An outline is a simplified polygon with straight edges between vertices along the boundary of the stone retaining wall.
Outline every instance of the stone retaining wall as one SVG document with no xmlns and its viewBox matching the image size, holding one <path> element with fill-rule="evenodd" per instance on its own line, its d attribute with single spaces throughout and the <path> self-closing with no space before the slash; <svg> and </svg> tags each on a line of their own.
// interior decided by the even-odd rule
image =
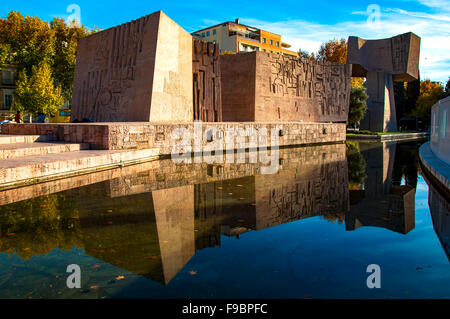
<svg viewBox="0 0 450 319">
<path fill-rule="evenodd" d="M 6 124 L 2 125 L 3 134 L 20 135 L 48 135 L 56 137 L 59 141 L 82 143 L 89 143 L 92 149 L 107 149 L 111 150 L 160 148 L 160 155 L 166 155 L 171 154 L 173 146 L 181 140 L 172 138 L 172 134 L 179 132 L 178 136 L 186 138 L 186 134 L 178 130 L 185 129 L 193 135 L 196 126 L 203 137 L 201 145 L 206 146 L 212 143 L 222 144 L 224 149 L 228 149 L 227 144 L 229 140 L 226 130 L 239 131 L 238 136 L 243 136 L 246 129 L 260 130 L 267 129 L 267 145 L 261 142 L 258 146 L 269 146 L 271 137 L 271 131 L 278 135 L 279 146 L 314 144 L 340 142 L 346 140 L 346 125 L 342 123 L 303 123 L 295 122 L 263 123 L 238 123 L 230 122 L 204 123 L 200 125 L 196 123 L 154 123 L 142 122 L 120 123 L 81 123 L 27 124 Z M 248 136 L 246 140 L 245 148 L 248 148 Z"/>
</svg>

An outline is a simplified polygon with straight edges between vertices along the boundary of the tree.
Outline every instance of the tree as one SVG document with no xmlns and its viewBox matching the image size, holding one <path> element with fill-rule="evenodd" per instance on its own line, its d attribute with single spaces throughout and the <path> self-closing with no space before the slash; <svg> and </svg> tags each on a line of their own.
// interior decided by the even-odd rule
<svg viewBox="0 0 450 319">
<path fill-rule="evenodd" d="M 348 141 L 346 143 L 346 153 L 348 169 L 348 180 L 350 185 L 359 185 L 363 184 L 367 176 L 365 172 L 366 170 L 366 163 L 363 157 L 360 152 L 359 143 Z"/>
<path fill-rule="evenodd" d="M 23 17 L 18 11 L 11 11 L 8 15 L 6 19 L 0 19 L 0 43 L 9 44 L 12 55 L 12 64 L 16 64 L 19 72 L 24 68 L 29 76 L 33 67 L 44 61 L 49 62 L 53 54 L 53 37 L 48 23 L 43 21 L 37 17 Z"/>
<path fill-rule="evenodd" d="M 397 117 L 397 121 L 399 121 L 407 112 L 407 92 L 405 84 L 405 82 L 395 82 L 393 83 L 394 93 L 394 97 L 396 112 Z"/>
<path fill-rule="evenodd" d="M 420 95 L 416 103 L 415 108 L 412 115 L 417 117 L 430 118 L 431 108 L 434 104 L 445 96 L 443 86 L 438 82 L 433 82 L 429 80 L 425 80 L 420 83 Z"/>
<path fill-rule="evenodd" d="M 76 61 L 77 39 L 84 37 L 91 33 L 83 27 L 79 27 L 72 25 L 68 26 L 62 18 L 55 18 L 50 23 L 50 28 L 54 35 L 54 56 L 51 63 L 52 72 L 56 85 L 60 85 L 65 99 L 71 99 L 74 74 Z"/>
<path fill-rule="evenodd" d="M 307 59 L 312 61 L 316 61 L 317 60 L 316 56 L 313 52 L 311 53 L 310 53 L 307 51 L 300 49 L 299 49 L 298 53 L 299 57 L 303 59 Z"/>
<path fill-rule="evenodd" d="M 350 95 L 349 113 L 348 118 L 348 123 L 353 125 L 357 123 L 362 119 L 363 119 L 365 114 L 367 110 L 367 106 L 366 101 L 368 98 L 365 88 L 351 88 Z"/>
<path fill-rule="evenodd" d="M 317 56 L 319 61 L 325 61 L 332 62 L 341 63 L 345 64 L 347 59 L 347 42 L 344 38 L 340 40 L 334 39 L 322 44 Z"/>
<path fill-rule="evenodd" d="M 10 53 L 10 47 L 9 45 L 4 43 L 0 43 L 0 72 L 1 70 L 3 65 L 7 63 L 9 59 Z"/>
<path fill-rule="evenodd" d="M 31 77 L 28 77 L 24 69 L 19 74 L 16 91 L 16 100 L 14 106 L 15 109 L 21 111 L 26 111 L 34 115 L 41 113 L 45 114 L 47 116 L 54 116 L 58 109 L 64 102 L 60 86 L 55 87 L 50 67 L 45 61 L 36 66 L 32 66 L 32 73 Z"/>
<path fill-rule="evenodd" d="M 72 89 L 76 58 L 77 43 L 77 39 L 81 38 L 98 31 L 100 29 L 87 30 L 84 26 L 68 25 L 62 19 L 58 18 L 53 19 L 50 24 L 36 17 L 22 16 L 18 11 L 11 11 L 4 20 L 0 18 L 0 65 L 5 50 L 11 58 L 10 63 L 17 65 L 17 74 L 22 74 L 21 70 L 24 70 L 28 79 L 31 75 L 33 66 L 37 66 L 42 62 L 46 62 L 50 67 L 56 86 L 60 86 L 65 99 L 70 99 L 72 95 Z"/>
<path fill-rule="evenodd" d="M 448 97 L 446 96 L 450 96 L 450 76 L 446 84 L 444 92 L 445 92 L 445 96 Z"/>
</svg>

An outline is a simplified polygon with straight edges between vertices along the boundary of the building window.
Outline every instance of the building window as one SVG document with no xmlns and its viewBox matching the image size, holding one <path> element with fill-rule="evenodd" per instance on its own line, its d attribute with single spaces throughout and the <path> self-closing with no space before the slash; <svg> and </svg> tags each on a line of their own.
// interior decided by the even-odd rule
<svg viewBox="0 0 450 319">
<path fill-rule="evenodd" d="M 6 110 L 10 110 L 11 107 L 13 103 L 13 95 L 11 94 L 6 94 L 5 92 L 4 97 L 4 109 Z"/>
<path fill-rule="evenodd" d="M 273 45 L 273 40 L 270 40 L 270 45 Z"/>
<path fill-rule="evenodd" d="M 2 83 L 5 85 L 14 85 L 14 72 L 11 70 L 3 69 L 2 72 Z"/>
<path fill-rule="evenodd" d="M 266 38 L 264 38 L 262 39 L 263 43 L 266 43 Z"/>
<path fill-rule="evenodd" d="M 210 31 L 207 31 L 206 36 L 209 37 L 210 35 Z"/>
<path fill-rule="evenodd" d="M 203 32 L 202 35 L 202 37 L 205 37 L 205 32 Z"/>
<path fill-rule="evenodd" d="M 213 35 L 216 35 L 216 29 L 213 30 Z"/>
<path fill-rule="evenodd" d="M 276 43 L 277 48 L 278 47 L 280 46 L 280 42 L 278 40 Z"/>
</svg>

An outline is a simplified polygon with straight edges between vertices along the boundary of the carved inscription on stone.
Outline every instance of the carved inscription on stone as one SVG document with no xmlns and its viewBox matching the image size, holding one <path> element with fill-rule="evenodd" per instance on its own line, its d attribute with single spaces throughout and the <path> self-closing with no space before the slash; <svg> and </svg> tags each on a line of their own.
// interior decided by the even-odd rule
<svg viewBox="0 0 450 319">
<path fill-rule="evenodd" d="M 292 99 L 295 111 L 298 112 L 301 103 L 305 102 L 313 104 L 319 108 L 319 115 L 325 116 L 323 120 L 333 117 L 333 119 L 339 118 L 347 115 L 348 109 L 350 82 L 350 71 L 348 66 L 336 63 L 323 63 L 277 54 L 272 54 L 268 56 L 271 69 L 269 80 L 272 95 Z"/>
<path fill-rule="evenodd" d="M 82 108 L 76 112 L 77 117 L 88 118 L 98 121 L 115 121 L 118 119 L 124 118 L 128 108 L 129 99 L 126 98 L 129 89 L 133 87 L 136 70 L 136 61 L 142 50 L 144 29 L 149 17 L 147 16 L 100 33 L 94 55 L 89 67 L 89 71 L 86 78 L 82 82 L 81 91 L 77 96 L 76 104 Z"/>
<path fill-rule="evenodd" d="M 194 103 L 194 120 L 201 120 L 205 122 L 218 122 L 222 121 L 222 112 L 221 93 L 220 76 L 219 53 L 219 45 L 213 43 L 194 40 L 193 45 L 193 85 L 194 95 L 193 99 Z"/>
</svg>

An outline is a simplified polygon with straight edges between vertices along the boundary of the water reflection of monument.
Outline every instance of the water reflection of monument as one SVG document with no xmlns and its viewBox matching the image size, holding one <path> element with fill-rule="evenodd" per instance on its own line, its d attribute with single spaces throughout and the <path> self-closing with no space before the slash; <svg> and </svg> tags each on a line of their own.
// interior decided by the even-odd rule
<svg viewBox="0 0 450 319">
<path fill-rule="evenodd" d="M 350 200 L 351 204 L 350 209 L 345 218 L 346 230 L 354 230 L 362 226 L 372 226 L 381 227 L 404 234 L 410 232 L 415 226 L 415 185 L 417 181 L 409 180 L 411 185 L 400 185 L 400 181 L 393 181 L 393 176 L 403 175 L 398 171 L 403 168 L 396 160 L 401 160 L 403 150 L 401 144 L 391 143 L 373 143 L 367 144 L 361 143 L 361 151 L 366 163 L 366 172 L 367 176 L 362 190 L 354 190 L 350 192 Z"/>
<path fill-rule="evenodd" d="M 257 230 L 304 218 L 335 212 L 344 213 L 348 208 L 348 178 L 344 144 L 331 145 L 280 150 L 280 168 L 278 173 L 270 175 L 257 175 L 258 164 L 196 164 L 177 166 L 169 161 L 162 163 L 158 170 L 158 182 L 156 182 L 155 170 L 146 171 L 133 175 L 120 177 L 73 191 L 72 195 L 76 197 L 85 253 L 119 267 L 130 271 L 166 285 L 184 266 L 194 254 L 196 250 L 220 245 L 221 235 L 236 236 L 250 230 Z M 187 177 L 197 173 L 196 184 L 189 184 L 190 179 L 183 179 L 183 171 Z"/>
<path fill-rule="evenodd" d="M 447 196 L 444 195 L 444 191 L 436 187 L 428 178 L 427 174 L 422 174 L 429 187 L 428 202 L 432 220 L 434 230 L 450 262 L 450 203 Z"/>
</svg>

